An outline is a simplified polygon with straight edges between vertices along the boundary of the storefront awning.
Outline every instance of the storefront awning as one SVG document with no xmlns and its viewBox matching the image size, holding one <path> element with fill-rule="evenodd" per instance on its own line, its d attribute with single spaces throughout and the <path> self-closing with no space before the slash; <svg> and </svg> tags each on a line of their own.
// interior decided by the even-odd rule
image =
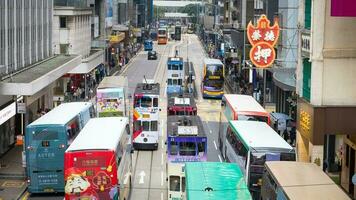
<svg viewBox="0 0 356 200">
<path fill-rule="evenodd" d="M 114 35 L 110 35 L 109 37 L 109 40 L 110 44 L 116 44 L 124 40 L 125 38 L 125 33 L 121 32 L 118 33 Z"/>
<path fill-rule="evenodd" d="M 275 85 L 285 91 L 295 91 L 296 86 L 295 69 L 296 68 L 284 68 L 282 69 L 274 69 L 273 78 Z"/>
<path fill-rule="evenodd" d="M 81 56 L 77 55 L 58 55 L 37 63 L 36 63 L 28 69 L 16 74 L 15 74 L 8 78 L 1 81 L 0 84 L 0 95 L 24 95 L 28 96 L 36 94 L 38 92 L 77 66 L 81 63 Z"/>
<path fill-rule="evenodd" d="M 100 64 L 104 62 L 104 50 L 96 49 L 92 49 L 89 57 L 82 59 L 82 60 L 81 64 L 69 72 L 67 73 L 72 74 L 87 74 Z"/>
</svg>

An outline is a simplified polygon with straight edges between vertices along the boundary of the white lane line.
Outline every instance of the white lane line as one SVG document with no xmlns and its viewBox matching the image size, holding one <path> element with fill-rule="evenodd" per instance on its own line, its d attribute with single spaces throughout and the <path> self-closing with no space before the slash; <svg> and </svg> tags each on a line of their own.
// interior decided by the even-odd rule
<svg viewBox="0 0 356 200">
<path fill-rule="evenodd" d="M 222 161 L 222 159 L 220 155 L 218 155 L 218 157 L 220 161 L 221 163 Z"/>
<path fill-rule="evenodd" d="M 163 136 L 163 119 L 161 119 L 161 124 L 160 125 L 161 131 L 160 132 L 160 136 Z M 163 144 L 162 143 L 162 145 L 163 145 Z M 162 147 L 163 149 L 163 146 Z"/>
<path fill-rule="evenodd" d="M 163 192 L 161 192 L 161 200 L 163 200 Z"/>
<path fill-rule="evenodd" d="M 167 87 L 165 87 L 164 96 L 166 99 L 167 95 Z"/>
<path fill-rule="evenodd" d="M 163 186 L 163 181 L 164 183 L 163 178 L 163 171 L 161 171 L 161 186 Z"/>
<path fill-rule="evenodd" d="M 217 146 L 215 140 L 213 142 L 216 150 L 217 150 Z"/>
<path fill-rule="evenodd" d="M 210 131 L 210 134 L 212 134 L 212 130 L 208 130 Z"/>
<path fill-rule="evenodd" d="M 164 161 L 163 163 L 164 159 L 164 156 L 162 152 L 161 155 L 161 165 L 163 166 Z"/>
<path fill-rule="evenodd" d="M 161 146 L 163 150 L 164 148 L 164 143 L 163 139 L 161 141 L 162 145 Z"/>
</svg>

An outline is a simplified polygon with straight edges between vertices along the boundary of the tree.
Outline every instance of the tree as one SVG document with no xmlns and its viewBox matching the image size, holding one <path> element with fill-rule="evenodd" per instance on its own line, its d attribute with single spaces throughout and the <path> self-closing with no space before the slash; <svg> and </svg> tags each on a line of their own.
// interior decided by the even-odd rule
<svg viewBox="0 0 356 200">
<path fill-rule="evenodd" d="M 189 14 L 187 15 L 193 18 L 190 20 L 194 23 L 196 23 L 196 20 L 201 8 L 200 7 L 199 5 L 195 4 L 189 4 L 184 7 L 180 7 L 178 10 L 178 12 L 185 13 Z"/>
</svg>

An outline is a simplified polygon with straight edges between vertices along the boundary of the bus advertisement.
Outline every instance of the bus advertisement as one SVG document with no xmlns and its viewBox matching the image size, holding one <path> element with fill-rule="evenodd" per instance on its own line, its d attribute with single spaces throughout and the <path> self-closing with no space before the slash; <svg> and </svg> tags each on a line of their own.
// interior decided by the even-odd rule
<svg viewBox="0 0 356 200">
<path fill-rule="evenodd" d="M 262 181 L 262 176 L 264 172 L 264 165 L 266 161 L 295 161 L 296 157 L 295 150 L 277 133 L 267 124 L 265 122 L 251 121 L 229 121 L 229 125 L 227 129 L 226 138 L 224 138 L 225 148 L 222 153 L 227 162 L 237 163 L 244 175 L 253 199 L 260 199 L 260 192 Z"/>
<path fill-rule="evenodd" d="M 183 59 L 182 57 L 169 57 L 167 63 L 167 94 L 180 93 L 182 93 L 184 85 L 183 84 L 185 77 L 185 73 Z"/>
<path fill-rule="evenodd" d="M 127 78 L 123 76 L 110 76 L 104 78 L 99 85 L 97 89 L 97 117 L 124 116 L 129 116 L 128 106 L 129 104 L 127 95 L 127 91 L 128 85 Z"/>
<path fill-rule="evenodd" d="M 265 122 L 269 124 L 270 122 L 270 116 L 268 112 L 250 95 L 228 94 L 224 94 L 222 99 L 220 115 L 218 141 L 221 153 L 225 147 L 223 142 L 223 138 L 226 138 L 226 130 L 228 126 L 228 122 L 231 120 L 239 120 L 260 121 Z"/>
<path fill-rule="evenodd" d="M 181 185 L 185 182 L 184 165 L 185 162 L 198 162 L 207 161 L 207 137 L 204 131 L 202 122 L 199 116 L 167 116 L 167 154 L 167 173 L 169 185 L 168 186 L 168 200 L 180 200 L 184 199 L 185 193 L 185 187 L 176 187 L 177 184 Z M 175 183 L 175 186 L 174 186 L 170 183 Z"/>
<path fill-rule="evenodd" d="M 160 87 L 159 83 L 138 83 L 135 90 L 134 97 L 133 125 L 133 147 L 136 149 L 158 149 L 158 143 L 159 131 L 158 127 L 159 115 L 159 109 Z"/>
<path fill-rule="evenodd" d="M 168 40 L 168 37 L 167 28 L 159 28 L 158 31 L 158 44 L 167 44 Z"/>
<path fill-rule="evenodd" d="M 31 193 L 39 193 L 64 192 L 64 175 L 63 171 L 64 167 L 64 152 L 91 117 L 94 117 L 94 109 L 92 104 L 88 102 L 74 102 L 72 103 L 63 103 L 46 114 L 33 122 L 26 127 L 25 142 L 26 173 L 28 182 L 28 191 Z"/>
<path fill-rule="evenodd" d="M 203 73 L 202 77 L 203 77 L 201 86 L 203 99 L 204 98 L 222 98 L 222 97 L 224 93 L 224 66 L 222 62 L 218 59 L 205 58 L 203 62 L 204 64 L 203 69 Z"/>
<path fill-rule="evenodd" d="M 91 119 L 79 134 L 70 147 L 66 151 L 64 157 L 65 184 L 64 188 L 65 192 L 65 200 L 87 199 L 123 200 L 128 199 L 130 191 L 132 166 L 131 161 L 132 160 L 129 121 L 127 117 L 106 117 L 104 118 L 97 118 Z"/>
</svg>

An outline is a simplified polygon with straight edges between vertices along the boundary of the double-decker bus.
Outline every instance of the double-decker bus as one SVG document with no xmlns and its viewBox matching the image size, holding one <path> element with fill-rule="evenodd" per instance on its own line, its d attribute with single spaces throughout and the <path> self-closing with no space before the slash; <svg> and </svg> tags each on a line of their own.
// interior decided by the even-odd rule
<svg viewBox="0 0 356 200">
<path fill-rule="evenodd" d="M 185 192 L 184 187 L 177 188 L 172 185 L 176 184 L 182 185 L 184 181 L 184 162 L 196 162 L 207 161 L 207 137 L 204 131 L 202 122 L 199 116 L 167 116 L 167 161 L 168 191 L 168 200 L 180 200 L 184 199 Z"/>
<path fill-rule="evenodd" d="M 185 93 L 183 94 L 173 94 L 168 96 L 167 104 L 168 102 L 167 109 L 167 115 L 197 115 L 197 108 L 195 100 L 193 94 L 189 93 Z"/>
<path fill-rule="evenodd" d="M 226 145 L 222 153 L 228 162 L 237 163 L 245 176 L 245 179 L 251 193 L 253 199 L 260 199 L 260 192 L 262 181 L 262 177 L 264 170 L 264 165 L 266 161 L 295 161 L 296 159 L 295 150 L 265 122 L 251 121 L 229 121 L 229 125 L 227 129 L 226 137 L 223 141 Z"/>
<path fill-rule="evenodd" d="M 175 40 L 176 40 L 180 41 L 181 39 L 181 34 L 182 32 L 181 25 L 176 25 L 175 28 Z"/>
<path fill-rule="evenodd" d="M 152 51 L 153 49 L 153 41 L 151 40 L 145 40 L 144 43 L 144 51 Z"/>
<path fill-rule="evenodd" d="M 181 187 L 185 187 L 186 191 L 186 200 L 216 200 L 220 199 L 227 200 L 250 200 L 252 199 L 245 181 L 243 174 L 240 169 L 236 164 L 232 163 L 210 162 L 189 162 L 185 164 L 185 183 L 183 182 Z M 178 181 L 172 182 L 172 188 L 179 188 L 180 186 Z M 174 178 L 178 180 L 178 176 Z"/>
<path fill-rule="evenodd" d="M 228 125 L 228 121 L 233 120 L 239 120 L 260 121 L 265 122 L 269 124 L 270 122 L 270 116 L 268 112 L 251 96 L 247 95 L 231 94 L 224 94 L 222 99 L 220 116 L 219 129 L 219 136 L 218 141 L 220 150 L 222 153 L 225 148 L 224 138 L 226 138 L 226 130 Z"/>
<path fill-rule="evenodd" d="M 158 141 L 159 131 L 158 127 L 159 115 L 159 109 L 160 87 L 159 83 L 138 83 L 135 89 L 134 95 L 133 127 L 133 147 L 136 149 L 158 149 Z"/>
<path fill-rule="evenodd" d="M 125 117 L 129 116 L 129 104 L 128 91 L 127 93 L 128 87 L 128 82 L 126 76 L 107 76 L 102 80 L 97 88 L 97 116 L 100 117 L 121 116 Z"/>
<path fill-rule="evenodd" d="M 266 169 L 263 178 L 261 192 L 261 200 L 280 200 L 299 199 L 308 200 L 323 199 L 352 200 L 329 176 L 322 171 L 320 167 L 313 163 L 278 161 L 266 162 L 265 167 Z"/>
<path fill-rule="evenodd" d="M 167 44 L 168 38 L 167 28 L 158 28 L 158 44 Z"/>
<path fill-rule="evenodd" d="M 88 102 L 74 102 L 72 103 L 63 103 L 46 114 L 33 122 L 26 127 L 25 144 L 26 172 L 28 183 L 28 191 L 31 193 L 39 193 L 64 192 L 64 175 L 63 170 L 64 156 L 64 152 L 91 117 L 94 117 L 94 109 L 92 104 Z"/>
<path fill-rule="evenodd" d="M 86 199 L 124 200 L 129 198 L 131 182 L 132 159 L 131 148 L 131 138 L 130 134 L 129 121 L 127 117 L 107 117 L 103 118 L 95 118 L 91 119 L 66 151 L 64 156 L 65 182 L 65 199 L 69 200 Z"/>
<path fill-rule="evenodd" d="M 185 74 L 183 58 L 181 57 L 169 57 L 167 63 L 167 94 L 178 93 L 182 93 L 184 88 L 184 84 Z"/>
<path fill-rule="evenodd" d="M 204 63 L 203 70 L 201 89 L 203 98 L 222 98 L 222 97 L 224 93 L 224 66 L 222 62 L 218 59 L 205 58 L 203 62 Z"/>
</svg>

